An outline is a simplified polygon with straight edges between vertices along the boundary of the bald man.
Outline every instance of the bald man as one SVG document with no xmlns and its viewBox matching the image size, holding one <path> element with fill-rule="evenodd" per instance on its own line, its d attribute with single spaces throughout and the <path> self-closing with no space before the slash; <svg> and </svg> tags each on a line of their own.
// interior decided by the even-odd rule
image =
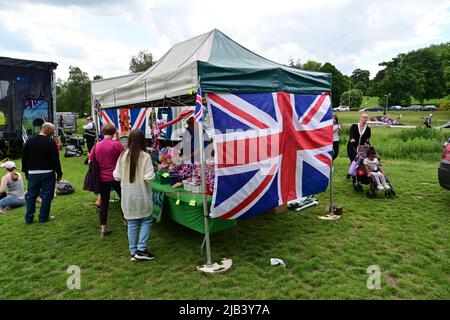
<svg viewBox="0 0 450 320">
<path fill-rule="evenodd" d="M 34 218 L 36 207 L 36 199 L 41 194 L 42 201 L 39 216 L 39 222 L 45 222 L 53 220 L 55 217 L 50 215 L 51 203 L 54 195 L 55 183 L 61 181 L 62 173 L 57 146 L 52 137 L 55 133 L 55 126 L 50 122 L 43 123 L 40 134 L 29 138 L 24 147 L 22 158 L 22 169 L 28 181 L 26 197 L 26 208 L 25 223 L 31 224 Z"/>
</svg>

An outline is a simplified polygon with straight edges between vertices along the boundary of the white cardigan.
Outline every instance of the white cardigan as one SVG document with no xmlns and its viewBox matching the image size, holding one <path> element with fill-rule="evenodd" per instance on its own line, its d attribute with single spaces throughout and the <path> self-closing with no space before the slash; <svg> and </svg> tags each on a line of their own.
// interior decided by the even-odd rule
<svg viewBox="0 0 450 320">
<path fill-rule="evenodd" d="M 125 219 L 139 219 L 149 217 L 152 213 L 153 208 L 152 201 L 152 192 L 150 184 L 150 181 L 154 179 L 154 170 L 150 155 L 148 153 L 141 151 L 137 164 L 135 175 L 135 180 L 132 184 L 129 181 L 130 163 L 129 154 L 129 150 L 125 150 L 120 156 L 116 164 L 116 167 L 113 173 L 114 179 L 121 182 L 121 206 Z"/>
</svg>

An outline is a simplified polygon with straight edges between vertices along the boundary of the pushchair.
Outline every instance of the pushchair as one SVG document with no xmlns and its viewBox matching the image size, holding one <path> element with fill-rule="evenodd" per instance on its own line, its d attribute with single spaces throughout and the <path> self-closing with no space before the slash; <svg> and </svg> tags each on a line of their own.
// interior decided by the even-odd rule
<svg viewBox="0 0 450 320">
<path fill-rule="evenodd" d="M 349 174 L 351 177 L 354 190 L 358 192 L 363 192 L 363 185 L 369 185 L 369 189 L 366 193 L 368 198 L 376 198 L 379 192 L 384 190 L 378 190 L 376 182 L 371 178 L 369 177 L 364 164 L 364 160 L 367 156 L 370 146 L 364 145 L 360 145 L 357 149 L 357 154 L 354 160 L 350 165 L 349 170 Z M 384 192 L 385 196 L 390 197 L 394 197 L 396 194 L 391 182 L 387 176 L 385 176 L 387 182 L 391 188 L 389 189 L 385 189 Z M 379 154 L 376 154 L 376 157 L 380 160 Z"/>
</svg>

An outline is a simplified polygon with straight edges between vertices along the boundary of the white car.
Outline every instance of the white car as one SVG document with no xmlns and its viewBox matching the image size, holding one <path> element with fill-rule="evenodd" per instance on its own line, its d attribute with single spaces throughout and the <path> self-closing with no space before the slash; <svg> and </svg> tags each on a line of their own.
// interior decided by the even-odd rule
<svg viewBox="0 0 450 320">
<path fill-rule="evenodd" d="M 350 111 L 350 110 L 349 106 L 339 106 L 339 107 L 332 109 L 337 112 L 342 111 Z"/>
</svg>

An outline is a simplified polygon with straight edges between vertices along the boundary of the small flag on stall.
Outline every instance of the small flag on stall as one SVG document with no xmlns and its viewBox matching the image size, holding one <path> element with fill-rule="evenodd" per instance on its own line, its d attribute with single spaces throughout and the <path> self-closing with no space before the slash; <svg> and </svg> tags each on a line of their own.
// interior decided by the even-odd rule
<svg viewBox="0 0 450 320">
<path fill-rule="evenodd" d="M 97 99 L 95 97 L 94 99 L 94 109 L 99 110 L 99 109 L 101 106 L 101 105 Z"/>
<path fill-rule="evenodd" d="M 203 101 L 200 84 L 199 85 L 197 90 L 196 99 L 196 105 L 194 115 L 194 120 L 203 124 L 203 115 L 205 107 L 203 105 Z"/>
</svg>

